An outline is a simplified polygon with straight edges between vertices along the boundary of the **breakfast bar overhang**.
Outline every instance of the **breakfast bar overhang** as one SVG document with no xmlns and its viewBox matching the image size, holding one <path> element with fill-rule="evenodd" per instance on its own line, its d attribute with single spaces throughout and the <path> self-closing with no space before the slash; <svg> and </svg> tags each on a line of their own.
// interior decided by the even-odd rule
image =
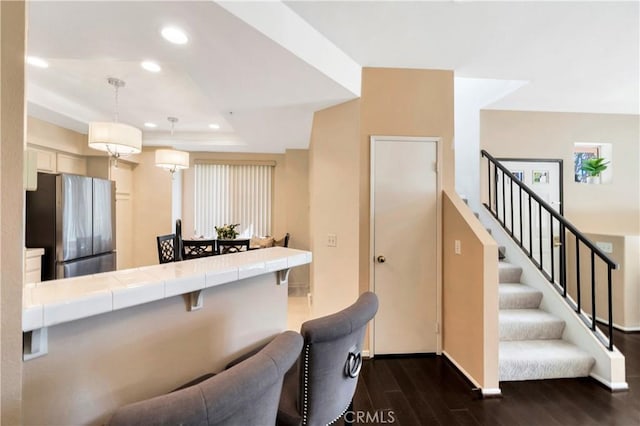
<svg viewBox="0 0 640 426">
<path fill-rule="evenodd" d="M 287 275 L 290 268 L 312 262 L 310 252 L 279 247 L 265 249 L 47 282 L 26 286 L 24 290 L 23 327 L 25 340 L 23 402 L 25 424 L 104 424 L 117 406 L 165 393 L 206 372 L 219 371 L 232 358 L 264 342 L 287 327 Z"/>
</svg>

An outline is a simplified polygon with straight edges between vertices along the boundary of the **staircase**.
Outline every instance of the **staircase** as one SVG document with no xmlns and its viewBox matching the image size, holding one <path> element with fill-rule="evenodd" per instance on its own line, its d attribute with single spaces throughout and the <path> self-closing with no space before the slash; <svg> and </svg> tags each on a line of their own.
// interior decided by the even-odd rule
<svg viewBox="0 0 640 426">
<path fill-rule="evenodd" d="M 540 304 L 543 296 L 541 292 L 521 282 L 522 268 L 506 261 L 502 246 L 499 264 L 499 381 L 511 381 L 579 377 L 588 376 L 595 362 L 594 358 L 576 346 L 562 339 L 565 322 L 553 315 L 540 309 Z"/>
</svg>

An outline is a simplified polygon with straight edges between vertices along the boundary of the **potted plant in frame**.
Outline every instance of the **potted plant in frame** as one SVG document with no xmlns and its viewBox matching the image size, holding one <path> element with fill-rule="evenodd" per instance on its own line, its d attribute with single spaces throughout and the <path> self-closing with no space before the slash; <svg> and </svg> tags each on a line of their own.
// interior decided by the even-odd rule
<svg viewBox="0 0 640 426">
<path fill-rule="evenodd" d="M 235 229 L 240 224 L 231 224 L 229 225 L 225 224 L 221 227 L 214 226 L 217 233 L 217 238 L 221 240 L 232 240 L 236 238 L 239 234 Z"/>
<path fill-rule="evenodd" d="M 594 184 L 600 183 L 601 175 L 602 172 L 607 169 L 609 163 L 605 158 L 599 157 L 591 158 L 584 161 L 580 169 L 587 173 L 587 183 Z"/>
</svg>

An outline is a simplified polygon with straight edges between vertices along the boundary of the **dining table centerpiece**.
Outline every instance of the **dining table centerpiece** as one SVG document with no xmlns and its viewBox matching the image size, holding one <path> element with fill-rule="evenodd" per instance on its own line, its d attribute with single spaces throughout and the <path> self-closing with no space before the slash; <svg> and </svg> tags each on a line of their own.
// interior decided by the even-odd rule
<svg viewBox="0 0 640 426">
<path fill-rule="evenodd" d="M 240 225 L 238 224 L 229 224 L 231 225 L 224 224 L 223 226 L 219 227 L 216 226 L 214 227 L 217 234 L 217 238 L 221 240 L 232 240 L 236 238 L 240 233 L 235 229 Z"/>
</svg>

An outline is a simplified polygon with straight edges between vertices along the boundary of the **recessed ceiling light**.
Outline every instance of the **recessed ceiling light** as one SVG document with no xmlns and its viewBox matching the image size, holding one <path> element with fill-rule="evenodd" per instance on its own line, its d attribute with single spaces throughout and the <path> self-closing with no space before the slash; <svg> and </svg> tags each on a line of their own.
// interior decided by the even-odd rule
<svg viewBox="0 0 640 426">
<path fill-rule="evenodd" d="M 152 72 L 156 73 L 161 71 L 161 67 L 156 63 L 152 61 L 145 61 L 141 62 L 141 67 L 146 70 Z"/>
<path fill-rule="evenodd" d="M 155 128 L 158 126 L 154 123 L 150 122 L 145 122 L 144 125 L 145 127 L 150 128 Z"/>
<path fill-rule="evenodd" d="M 48 62 L 40 58 L 32 56 L 27 56 L 26 61 L 28 64 L 41 68 L 48 68 L 49 66 Z"/>
<path fill-rule="evenodd" d="M 211 123 L 213 124 L 209 124 L 209 128 L 213 129 L 215 130 L 220 129 L 220 125 L 215 123 Z"/>
<path fill-rule="evenodd" d="M 188 38 L 186 34 L 180 29 L 176 27 L 164 27 L 161 31 L 162 36 L 168 41 L 175 44 L 185 44 L 188 42 Z"/>
</svg>

